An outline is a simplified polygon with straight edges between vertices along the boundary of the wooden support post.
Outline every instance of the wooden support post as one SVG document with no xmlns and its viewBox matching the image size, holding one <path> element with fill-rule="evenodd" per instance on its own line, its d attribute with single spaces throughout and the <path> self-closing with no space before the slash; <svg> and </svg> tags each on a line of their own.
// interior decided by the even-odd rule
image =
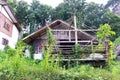
<svg viewBox="0 0 120 80">
<path fill-rule="evenodd" d="M 78 38 L 76 37 L 78 37 L 77 34 L 77 28 L 76 21 L 76 17 L 74 13 L 74 21 L 75 33 L 75 41 L 76 45 L 78 42 Z"/>
<path fill-rule="evenodd" d="M 106 40 L 106 38 L 104 42 L 105 50 L 105 55 L 106 53 L 108 60 L 110 56 L 109 52 L 109 48 L 110 50 L 109 44 Z"/>
<path fill-rule="evenodd" d="M 69 29 L 69 41 L 71 41 L 71 31 Z"/>
<path fill-rule="evenodd" d="M 93 54 L 93 41 L 91 39 L 91 51 Z"/>
</svg>

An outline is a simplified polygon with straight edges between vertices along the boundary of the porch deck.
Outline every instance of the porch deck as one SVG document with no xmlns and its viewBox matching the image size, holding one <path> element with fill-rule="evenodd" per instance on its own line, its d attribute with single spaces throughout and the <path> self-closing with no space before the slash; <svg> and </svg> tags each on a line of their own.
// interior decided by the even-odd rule
<svg viewBox="0 0 120 80">
<path fill-rule="evenodd" d="M 59 60 L 60 65 L 66 68 L 71 67 L 75 67 L 79 65 L 86 64 L 93 65 L 91 66 L 98 67 L 105 67 L 107 65 L 106 60 L 108 59 L 95 60 L 97 59 L 55 59 L 54 62 L 58 62 Z M 70 66 L 69 67 L 69 65 L 70 65 Z"/>
</svg>

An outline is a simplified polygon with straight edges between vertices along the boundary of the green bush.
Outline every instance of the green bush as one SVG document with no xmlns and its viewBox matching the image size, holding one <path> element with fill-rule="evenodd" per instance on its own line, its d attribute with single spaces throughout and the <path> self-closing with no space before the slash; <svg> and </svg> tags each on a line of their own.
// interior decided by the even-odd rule
<svg viewBox="0 0 120 80">
<path fill-rule="evenodd" d="M 114 48 L 115 48 L 120 45 L 120 37 L 119 37 L 115 39 L 114 44 Z"/>
<path fill-rule="evenodd" d="M 116 49 L 120 44 L 120 37 L 119 37 L 115 39 L 114 44 L 114 48 L 113 46 L 115 54 L 117 55 L 116 50 Z"/>
<path fill-rule="evenodd" d="M 119 80 L 120 78 L 120 62 L 118 62 L 112 61 L 110 65 L 104 68 L 96 68 L 92 66 L 88 65 L 78 65 L 75 67 L 66 69 L 64 68 L 59 67 L 59 62 L 54 62 L 54 57 L 50 57 L 50 53 L 52 52 L 51 47 L 47 47 L 47 48 L 44 52 L 44 60 L 41 61 L 37 60 L 29 59 L 24 56 L 24 52 L 23 51 L 26 45 L 21 41 L 19 41 L 15 49 L 13 49 L 8 46 L 5 47 L 5 50 L 1 51 L 0 52 L 0 80 Z M 70 63 L 69 65 L 71 65 Z"/>
<path fill-rule="evenodd" d="M 74 52 L 74 57 L 77 58 L 83 58 L 84 57 L 83 50 L 83 49 L 80 44 L 75 44 L 72 48 L 73 54 Z"/>
<path fill-rule="evenodd" d="M 119 80 L 120 78 L 120 70 L 119 65 L 120 67 L 120 62 L 112 62 L 110 66 L 103 68 L 96 68 L 89 65 L 82 65 L 72 68 L 66 69 L 58 67 L 57 64 L 52 63 L 51 65 L 51 63 L 47 63 L 47 66 L 46 64 L 43 59 L 43 61 L 35 61 L 37 60 L 19 58 L 15 59 L 13 56 L 14 59 L 10 60 L 6 58 L 4 54 L 2 55 L 1 53 L 0 58 L 3 57 L 4 57 L 3 61 L 0 61 L 0 80 Z"/>
</svg>

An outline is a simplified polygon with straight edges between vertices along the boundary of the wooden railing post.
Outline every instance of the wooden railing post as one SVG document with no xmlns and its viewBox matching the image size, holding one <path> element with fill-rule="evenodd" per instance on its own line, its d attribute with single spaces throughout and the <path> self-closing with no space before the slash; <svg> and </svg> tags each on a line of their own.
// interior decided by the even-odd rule
<svg viewBox="0 0 120 80">
<path fill-rule="evenodd" d="M 74 21 L 75 33 L 75 42 L 77 45 L 78 41 L 78 39 L 77 36 L 78 38 L 77 33 L 77 29 L 76 18 L 75 13 L 74 16 Z"/>
<path fill-rule="evenodd" d="M 93 54 L 93 41 L 91 39 L 91 51 Z"/>
<path fill-rule="evenodd" d="M 71 41 L 71 31 L 69 29 L 69 41 Z"/>
</svg>

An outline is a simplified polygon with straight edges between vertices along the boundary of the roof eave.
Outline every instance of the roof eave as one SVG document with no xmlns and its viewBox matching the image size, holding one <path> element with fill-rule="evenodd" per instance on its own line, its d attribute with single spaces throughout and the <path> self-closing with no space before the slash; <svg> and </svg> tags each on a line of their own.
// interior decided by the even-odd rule
<svg viewBox="0 0 120 80">
<path fill-rule="evenodd" d="M 17 28 L 19 32 L 23 30 L 22 29 L 19 24 L 18 21 L 15 16 L 12 10 L 8 4 L 4 1 L 0 1 L 0 5 L 2 5 L 5 10 L 10 18 Z"/>
</svg>

